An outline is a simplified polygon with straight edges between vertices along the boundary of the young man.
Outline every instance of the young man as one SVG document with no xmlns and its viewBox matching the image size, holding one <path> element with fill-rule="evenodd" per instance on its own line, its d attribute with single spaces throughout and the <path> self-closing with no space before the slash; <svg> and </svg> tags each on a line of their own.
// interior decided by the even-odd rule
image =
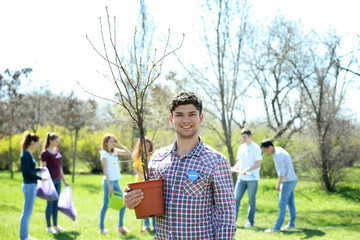
<svg viewBox="0 0 360 240">
<path fill-rule="evenodd" d="M 248 194 L 249 202 L 247 222 L 245 228 L 254 227 L 254 222 L 256 207 L 256 197 L 258 182 L 260 179 L 260 168 L 262 159 L 261 150 L 257 144 L 252 141 L 252 132 L 248 129 L 244 129 L 241 131 L 242 139 L 244 143 L 239 146 L 237 152 L 237 162 L 234 167 L 230 168 L 233 172 L 237 172 L 239 173 L 235 188 L 236 212 L 236 220 L 237 218 L 240 205 L 241 201 L 246 190 L 248 190 Z"/>
<path fill-rule="evenodd" d="M 193 92 L 181 92 L 174 96 L 169 105 L 170 112 L 169 119 L 175 130 L 176 138 L 172 144 L 154 153 L 150 160 L 149 169 L 151 179 L 164 179 L 163 192 L 165 215 L 160 217 L 156 217 L 156 234 L 154 238 L 167 240 L 176 239 L 234 239 L 236 229 L 235 220 L 235 205 L 232 180 L 229 163 L 223 155 L 204 143 L 198 134 L 200 125 L 203 121 L 202 102 Z M 124 197 L 124 203 L 127 208 L 132 209 L 138 205 L 143 197 L 142 190 L 132 190 L 126 187 Z"/>
<path fill-rule="evenodd" d="M 284 221 L 286 213 L 286 207 L 288 204 L 289 211 L 289 215 L 290 219 L 287 226 L 285 226 L 282 230 L 290 229 L 294 229 L 295 227 L 296 212 L 294 198 L 294 190 L 297 183 L 297 177 L 295 173 L 291 157 L 290 156 L 287 151 L 280 147 L 275 147 L 271 141 L 266 140 L 261 143 L 261 147 L 262 151 L 269 155 L 273 155 L 276 169 L 278 176 L 278 180 L 276 190 L 280 192 L 279 201 L 279 212 L 277 220 L 274 227 L 269 229 L 265 230 L 265 232 L 280 232 L 280 229 Z"/>
</svg>

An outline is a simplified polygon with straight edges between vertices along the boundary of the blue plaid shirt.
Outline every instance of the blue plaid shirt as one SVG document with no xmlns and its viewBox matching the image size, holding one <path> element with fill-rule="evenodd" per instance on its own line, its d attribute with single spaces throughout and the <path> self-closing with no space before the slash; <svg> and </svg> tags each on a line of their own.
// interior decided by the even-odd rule
<svg viewBox="0 0 360 240">
<path fill-rule="evenodd" d="M 193 150 L 188 154 L 180 157 L 176 150 L 176 139 L 173 144 L 154 153 L 150 161 L 149 167 L 151 179 L 164 179 L 163 195 L 164 199 L 165 215 L 161 217 L 156 217 L 156 234 L 154 239 L 162 239 L 166 240 L 177 239 L 185 240 L 196 239 L 234 239 L 236 229 L 235 218 L 235 204 L 232 179 L 229 164 L 226 158 L 220 153 L 202 142 L 199 136 L 199 142 Z"/>
</svg>

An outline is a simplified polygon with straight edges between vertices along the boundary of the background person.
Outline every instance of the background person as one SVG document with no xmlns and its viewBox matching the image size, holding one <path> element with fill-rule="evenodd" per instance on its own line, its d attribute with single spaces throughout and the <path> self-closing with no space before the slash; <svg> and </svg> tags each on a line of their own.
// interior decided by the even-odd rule
<svg viewBox="0 0 360 240">
<path fill-rule="evenodd" d="M 295 173 L 291 157 L 290 156 L 287 151 L 280 147 L 274 147 L 273 142 L 266 140 L 261 143 L 261 147 L 262 151 L 269 155 L 273 155 L 277 174 L 278 174 L 278 180 L 276 190 L 280 192 L 279 195 L 279 212 L 277 220 L 274 227 L 273 227 L 264 231 L 266 232 L 280 232 L 280 229 L 284 221 L 286 213 L 286 205 L 289 209 L 289 215 L 290 219 L 287 226 L 285 226 L 282 230 L 290 229 L 294 229 L 295 227 L 296 211 L 295 206 L 294 195 L 294 190 L 297 183 L 297 177 Z"/>
<path fill-rule="evenodd" d="M 101 234 L 108 235 L 107 231 L 104 227 L 105 214 L 108 208 L 108 193 L 113 194 L 114 190 L 118 192 L 123 193 L 118 182 L 121 177 L 120 167 L 118 157 L 118 155 L 131 155 L 131 152 L 125 146 L 120 143 L 114 135 L 110 134 L 106 134 L 103 138 L 102 143 L 102 149 L 100 153 L 100 158 L 102 165 L 104 175 L 102 184 L 103 188 L 103 202 L 100 213 L 100 221 L 99 225 Z M 123 222 L 125 211 L 125 207 L 119 210 L 119 219 L 117 233 L 127 233 L 128 231 L 124 226 Z M 117 143 L 122 149 L 114 148 Z"/>
<path fill-rule="evenodd" d="M 260 168 L 262 159 L 261 150 L 257 144 L 252 141 L 252 132 L 246 128 L 241 131 L 242 139 L 244 143 L 239 146 L 237 152 L 237 162 L 233 168 L 232 166 L 232 171 L 239 172 L 239 173 L 235 188 L 236 214 L 236 218 L 237 220 L 240 204 L 242 199 L 244 195 L 246 190 L 248 190 L 248 195 L 249 203 L 247 221 L 245 228 L 253 227 L 254 223 L 256 207 L 256 195 L 258 186 L 258 182 L 260 179 Z"/>
<path fill-rule="evenodd" d="M 170 112 L 169 119 L 174 128 L 176 135 L 175 141 L 167 147 L 156 151 L 150 160 L 149 170 L 151 179 L 163 179 L 163 195 L 165 212 L 164 216 L 156 217 L 156 233 L 153 239 L 184 239 L 188 240 L 195 239 L 234 239 L 236 229 L 235 220 L 235 205 L 232 178 L 228 161 L 223 155 L 204 143 L 198 134 L 200 125 L 203 121 L 202 102 L 193 92 L 180 92 L 173 97 L 169 105 Z M 139 204 L 144 196 L 140 189 L 132 190 L 128 186 L 124 192 L 124 203 L 131 210 Z"/>
<path fill-rule="evenodd" d="M 134 150 L 132 154 L 132 159 L 135 160 L 133 164 L 134 170 L 136 174 L 136 182 L 140 182 L 144 180 L 143 170 L 141 158 L 142 158 L 142 154 L 140 146 L 140 139 L 138 139 L 135 146 Z M 148 160 L 149 160 L 153 153 L 153 143 L 149 137 L 145 137 L 145 144 L 147 152 L 147 156 Z M 147 219 L 144 219 L 144 227 L 140 230 L 143 231 L 151 231 L 149 218 L 145 218 Z M 152 220 L 153 230 L 155 230 L 155 217 L 152 217 Z"/>
<path fill-rule="evenodd" d="M 37 180 L 47 181 L 47 179 L 36 175 L 36 172 L 42 168 L 36 168 L 36 162 L 32 154 L 37 148 L 39 143 L 39 137 L 36 135 L 25 131 L 23 138 L 21 142 L 21 147 L 22 153 L 20 157 L 20 162 L 23 179 L 22 189 L 24 196 L 24 202 L 23 209 L 20 221 L 20 239 L 31 240 L 37 240 L 29 236 L 29 223 L 36 197 Z"/>
<path fill-rule="evenodd" d="M 41 154 L 41 161 L 42 167 L 47 167 L 48 169 L 56 190 L 59 197 L 61 190 L 61 179 L 67 187 L 69 184 L 65 179 L 62 167 L 62 156 L 59 151 L 58 147 L 60 139 L 59 135 L 53 132 L 48 132 L 46 136 Z M 67 230 L 59 226 L 57 221 L 58 215 L 58 200 L 53 201 L 47 201 L 45 212 L 45 216 L 47 225 L 47 232 L 54 233 L 54 234 L 60 231 L 65 231 Z M 51 227 L 51 216 L 53 220 L 53 227 Z"/>
</svg>

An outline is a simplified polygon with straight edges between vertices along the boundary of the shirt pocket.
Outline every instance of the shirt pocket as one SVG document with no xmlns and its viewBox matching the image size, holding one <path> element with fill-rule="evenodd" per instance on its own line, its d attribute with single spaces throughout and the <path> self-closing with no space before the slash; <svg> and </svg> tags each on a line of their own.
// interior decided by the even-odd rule
<svg viewBox="0 0 360 240">
<path fill-rule="evenodd" d="M 198 176 L 196 180 L 190 180 L 186 175 L 186 179 L 183 185 L 183 190 L 187 196 L 191 197 L 192 198 L 197 198 L 201 197 L 205 195 L 209 184 L 211 173 L 210 169 L 206 167 L 202 167 L 201 169 L 194 169 L 198 174 Z"/>
</svg>

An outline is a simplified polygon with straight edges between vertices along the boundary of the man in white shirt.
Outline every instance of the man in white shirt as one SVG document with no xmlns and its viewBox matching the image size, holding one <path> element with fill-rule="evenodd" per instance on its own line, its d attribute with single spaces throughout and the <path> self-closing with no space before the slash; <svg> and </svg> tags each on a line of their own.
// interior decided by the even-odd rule
<svg viewBox="0 0 360 240">
<path fill-rule="evenodd" d="M 241 131 L 243 143 L 238 147 L 237 156 L 237 162 L 234 167 L 231 168 L 232 172 L 238 172 L 239 174 L 236 184 L 235 189 L 236 211 L 236 218 L 237 218 L 241 200 L 246 190 L 248 190 L 249 205 L 248 212 L 247 222 L 245 228 L 253 227 L 256 208 L 256 197 L 258 182 L 260 179 L 260 169 L 262 158 L 261 149 L 257 144 L 252 141 L 252 132 L 246 128 Z"/>
<path fill-rule="evenodd" d="M 266 232 L 280 232 L 280 229 L 284 221 L 286 213 L 286 205 L 289 209 L 289 215 L 290 219 L 288 223 L 282 230 L 293 229 L 295 228 L 296 211 L 295 206 L 294 195 L 295 187 L 297 183 L 297 177 L 295 173 L 291 157 L 290 156 L 287 151 L 280 147 L 275 147 L 271 141 L 266 140 L 261 143 L 261 147 L 262 151 L 269 155 L 273 155 L 277 174 L 278 174 L 278 180 L 276 190 L 280 192 L 279 195 L 279 212 L 277 220 L 274 227 L 273 227 L 264 231 Z"/>
</svg>

